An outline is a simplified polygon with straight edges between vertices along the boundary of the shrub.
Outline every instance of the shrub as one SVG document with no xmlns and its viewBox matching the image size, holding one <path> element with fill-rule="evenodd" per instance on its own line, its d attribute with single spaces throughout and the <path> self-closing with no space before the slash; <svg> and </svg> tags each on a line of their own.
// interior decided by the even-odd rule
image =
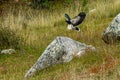
<svg viewBox="0 0 120 80">
<path fill-rule="evenodd" d="M 50 8 L 50 5 L 52 5 L 52 2 L 55 0 L 51 1 L 53 0 L 32 0 L 31 2 L 31 6 L 34 8 Z"/>
<path fill-rule="evenodd" d="M 9 48 L 20 49 L 24 44 L 24 40 L 23 42 L 24 39 L 19 35 L 17 35 L 15 31 L 10 29 L 9 27 L 4 27 L 0 26 L 0 48 L 2 49 Z"/>
<path fill-rule="evenodd" d="M 56 0 L 31 0 L 31 6 L 34 8 L 48 8 L 48 9 L 52 7 L 56 7 L 58 5 L 71 5 L 72 4 L 73 6 L 75 1 L 73 0 L 58 0 L 60 1 Z M 83 1 L 84 7 L 87 3 L 87 0 L 85 0 Z M 81 1 L 83 0 L 79 0 Z"/>
</svg>

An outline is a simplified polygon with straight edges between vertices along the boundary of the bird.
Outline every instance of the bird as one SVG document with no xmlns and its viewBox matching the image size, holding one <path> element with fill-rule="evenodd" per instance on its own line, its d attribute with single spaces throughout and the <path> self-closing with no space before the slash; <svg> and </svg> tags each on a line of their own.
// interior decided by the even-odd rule
<svg viewBox="0 0 120 80">
<path fill-rule="evenodd" d="M 79 30 L 78 25 L 82 23 L 84 20 L 86 16 L 86 13 L 84 12 L 80 12 L 79 14 L 72 19 L 70 18 L 68 14 L 65 13 L 66 22 L 68 23 L 68 27 L 67 27 L 70 31 L 72 29 L 78 31 L 79 33 L 80 29 Z"/>
</svg>

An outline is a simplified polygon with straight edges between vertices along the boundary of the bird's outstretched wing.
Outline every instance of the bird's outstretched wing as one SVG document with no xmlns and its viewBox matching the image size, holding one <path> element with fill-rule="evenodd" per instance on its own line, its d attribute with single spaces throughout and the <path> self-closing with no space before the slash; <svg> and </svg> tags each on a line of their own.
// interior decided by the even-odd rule
<svg viewBox="0 0 120 80">
<path fill-rule="evenodd" d="M 66 20 L 66 21 L 70 21 L 71 19 L 68 14 L 65 14 Z"/>
</svg>

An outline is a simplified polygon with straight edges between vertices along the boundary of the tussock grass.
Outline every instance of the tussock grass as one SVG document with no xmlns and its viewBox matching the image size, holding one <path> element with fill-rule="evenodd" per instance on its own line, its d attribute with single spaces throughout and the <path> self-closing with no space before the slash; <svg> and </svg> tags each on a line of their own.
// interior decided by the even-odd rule
<svg viewBox="0 0 120 80">
<path fill-rule="evenodd" d="M 115 45 L 107 45 L 102 41 L 101 36 L 102 33 L 112 20 L 120 11 L 120 1 L 118 0 L 94 0 L 96 1 L 91 1 L 87 4 L 85 8 L 84 8 L 79 4 L 75 6 L 71 6 L 68 8 L 62 8 L 58 10 L 50 10 L 52 11 L 44 10 L 34 10 L 27 7 L 20 6 L 18 9 L 12 8 L 9 9 L 7 16 L 4 16 L 0 21 L 3 27 L 9 26 L 11 30 L 15 30 L 17 34 L 22 35 L 22 36 L 25 40 L 26 45 L 25 50 L 25 54 L 20 54 L 18 51 L 18 54 L 6 55 L 0 55 L 0 80 L 23 80 L 23 78 L 28 69 L 33 65 L 47 46 L 52 40 L 58 36 L 66 36 L 78 41 L 93 45 L 94 46 L 98 49 L 98 53 L 94 53 L 90 52 L 78 58 L 73 59 L 71 62 L 62 64 L 55 65 L 38 72 L 35 76 L 29 79 L 30 80 L 81 80 L 79 79 L 86 80 L 115 80 L 119 79 L 120 73 L 118 70 L 120 69 L 119 66 L 120 57 L 119 44 Z M 68 13 L 71 17 L 73 17 L 79 13 L 80 11 L 84 11 L 87 13 L 92 9 L 96 9 L 96 11 L 90 14 L 88 14 L 84 22 L 80 25 L 81 31 L 81 32 L 70 31 L 66 30 L 67 25 L 65 22 L 64 13 Z"/>
<path fill-rule="evenodd" d="M 16 31 L 12 30 L 8 27 L 2 27 L 2 24 L 0 27 L 0 37 L 1 35 L 0 40 L 0 47 L 1 49 L 5 49 L 10 48 L 19 49 L 23 46 L 24 42 L 24 39 L 20 36 L 22 35 L 18 35 L 17 36 Z"/>
</svg>

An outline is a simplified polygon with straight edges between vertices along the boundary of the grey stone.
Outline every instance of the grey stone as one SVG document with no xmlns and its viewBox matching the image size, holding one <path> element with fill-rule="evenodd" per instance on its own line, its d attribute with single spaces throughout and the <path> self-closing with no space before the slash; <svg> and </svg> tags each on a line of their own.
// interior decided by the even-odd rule
<svg viewBox="0 0 120 80">
<path fill-rule="evenodd" d="M 12 54 L 17 52 L 13 49 L 5 49 L 1 51 L 1 54 Z"/>
<path fill-rule="evenodd" d="M 113 20 L 111 23 L 103 33 L 102 36 L 103 41 L 108 44 L 112 44 L 120 41 L 120 14 L 118 14 Z"/>
<path fill-rule="evenodd" d="M 58 64 L 71 61 L 72 60 L 74 56 L 80 57 L 81 55 L 85 53 L 86 49 L 88 52 L 88 50 L 93 51 L 91 50 L 96 51 L 95 47 L 94 47 L 91 45 L 87 45 L 83 43 L 81 43 L 77 41 L 71 39 L 67 37 L 59 37 L 61 36 L 58 37 L 50 43 L 46 49 L 42 54 L 37 61 L 30 69 L 26 74 L 25 77 L 26 78 L 31 76 L 34 75 L 35 72 L 39 70 L 41 70 L 49 66 L 56 64 Z"/>
</svg>

